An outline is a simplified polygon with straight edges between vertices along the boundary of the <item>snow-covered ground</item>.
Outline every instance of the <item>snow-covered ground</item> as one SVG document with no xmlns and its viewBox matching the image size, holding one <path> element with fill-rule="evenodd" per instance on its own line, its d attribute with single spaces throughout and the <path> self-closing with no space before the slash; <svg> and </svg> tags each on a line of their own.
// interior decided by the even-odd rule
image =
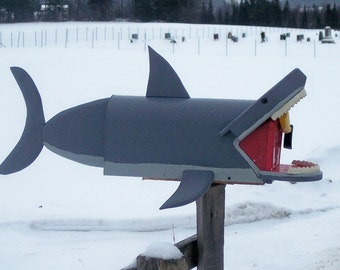
<svg viewBox="0 0 340 270">
<path fill-rule="evenodd" d="M 283 164 L 295 159 L 305 159 L 319 163 L 325 178 L 318 182 L 294 184 L 279 182 L 263 186 L 226 186 L 225 269 L 241 270 L 248 269 L 295 269 L 312 270 L 321 269 L 340 270 L 340 179 L 338 170 L 340 157 L 340 78 L 340 38 L 333 33 L 336 44 L 321 44 L 318 40 L 318 31 L 289 29 L 171 24 L 91 23 L 33 23 L 0 25 L 0 110 L 0 161 L 4 160 L 20 138 L 25 123 L 26 109 L 21 93 L 8 67 L 17 66 L 25 68 L 33 78 L 41 94 L 47 120 L 60 111 L 79 104 L 115 94 L 130 95 L 145 95 L 148 76 L 148 57 L 146 46 L 150 45 L 170 62 L 181 78 L 191 97 L 256 99 L 269 89 L 294 68 L 300 68 L 307 76 L 307 97 L 290 111 L 294 132 L 293 150 L 284 150 L 281 157 Z M 121 177 L 104 177 L 101 170 L 69 161 L 44 149 L 36 161 L 26 169 L 13 175 L 0 176 L 0 268 L 5 270 L 80 269 L 119 269 L 127 265 L 153 242 L 176 242 L 195 234 L 195 204 L 173 209 L 159 211 L 159 207 L 175 190 L 179 183 L 156 181 L 143 181 L 137 178 Z M 234 43 L 224 37 L 229 31 L 238 36 L 238 42 Z M 177 41 L 174 45 L 163 37 L 168 31 Z M 260 43 L 260 31 L 266 31 L 268 42 Z M 290 31 L 291 38 L 280 42 L 279 35 Z M 133 33 L 139 33 L 139 39 L 131 43 L 129 37 Z M 305 34 L 304 42 L 296 42 L 296 34 Z M 219 33 L 219 41 L 213 41 L 213 33 Z"/>
</svg>

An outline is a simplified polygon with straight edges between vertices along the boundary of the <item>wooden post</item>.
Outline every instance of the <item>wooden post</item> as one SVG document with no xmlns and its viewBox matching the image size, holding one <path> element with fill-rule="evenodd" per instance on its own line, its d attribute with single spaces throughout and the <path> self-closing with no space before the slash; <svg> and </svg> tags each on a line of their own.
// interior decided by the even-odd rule
<svg viewBox="0 0 340 270">
<path fill-rule="evenodd" d="M 124 268 L 121 270 L 164 270 L 170 270 L 174 269 L 178 270 L 187 269 L 191 269 L 197 266 L 197 270 L 224 270 L 224 230 L 225 208 L 225 185 L 221 184 L 213 184 L 205 195 L 196 201 L 197 219 L 197 235 L 195 235 L 183 240 L 175 245 L 182 253 L 185 256 L 178 260 L 165 260 L 154 258 L 149 258 L 142 256 L 137 256 L 137 267 Z"/>
<path fill-rule="evenodd" d="M 224 270 L 224 229 L 225 207 L 225 185 L 220 184 L 212 185 L 206 194 L 196 201 L 197 209 L 197 236 L 198 258 L 198 270 Z"/>
</svg>

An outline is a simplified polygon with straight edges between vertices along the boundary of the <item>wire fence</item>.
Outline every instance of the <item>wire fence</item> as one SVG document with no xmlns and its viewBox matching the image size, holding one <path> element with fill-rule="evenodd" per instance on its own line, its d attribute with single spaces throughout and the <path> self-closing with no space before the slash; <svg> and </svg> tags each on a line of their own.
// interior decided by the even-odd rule
<svg viewBox="0 0 340 270">
<path fill-rule="evenodd" d="M 323 52 L 325 45 L 318 40 L 320 30 L 312 30 L 290 29 L 267 27 L 243 26 L 225 26 L 170 24 L 111 23 L 104 24 L 98 23 L 73 23 L 57 24 L 51 23 L 47 24 L 20 24 L 10 28 L 0 24 L 0 49 L 29 48 L 81 48 L 123 50 L 146 50 L 148 45 L 156 47 L 161 44 L 163 49 L 165 43 L 169 45 L 164 47 L 171 53 L 213 54 L 223 56 L 274 56 L 285 57 L 298 56 L 317 57 L 320 53 L 324 56 L 329 55 L 329 51 Z M 261 35 L 262 31 L 266 36 L 265 43 Z M 283 33 L 287 37 L 284 40 L 280 39 Z M 298 41 L 297 36 L 304 37 Z M 334 39 L 337 40 L 337 32 Z"/>
</svg>

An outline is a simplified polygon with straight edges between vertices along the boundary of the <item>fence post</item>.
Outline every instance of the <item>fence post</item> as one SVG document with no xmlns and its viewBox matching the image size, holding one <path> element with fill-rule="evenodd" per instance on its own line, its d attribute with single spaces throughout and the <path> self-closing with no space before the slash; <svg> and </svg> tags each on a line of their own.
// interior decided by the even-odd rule
<svg viewBox="0 0 340 270">
<path fill-rule="evenodd" d="M 255 38 L 255 58 L 257 55 L 257 40 Z"/>
<path fill-rule="evenodd" d="M 0 48 L 3 48 L 1 47 L 6 48 L 6 47 L 2 42 L 2 32 L 0 32 Z"/>
<path fill-rule="evenodd" d="M 65 35 L 65 48 L 67 48 L 68 42 L 68 28 L 66 28 Z"/>
<path fill-rule="evenodd" d="M 43 46 L 43 38 L 44 34 L 43 30 L 41 30 L 40 43 L 41 49 Z"/>
<path fill-rule="evenodd" d="M 20 39 L 21 33 L 19 30 L 18 34 L 17 43 L 17 48 L 19 48 L 20 43 Z"/>
<path fill-rule="evenodd" d="M 91 42 L 92 46 L 92 50 L 94 47 L 94 37 L 95 33 L 93 28 L 92 31 L 92 40 L 91 38 L 92 44 Z"/>
<path fill-rule="evenodd" d="M 48 34 L 46 33 L 48 33 L 46 29 L 45 30 L 45 37 L 44 35 L 45 41 L 45 46 L 47 46 L 47 40 Z"/>
<path fill-rule="evenodd" d="M 196 201 L 197 217 L 197 236 L 198 258 L 198 270 L 224 270 L 224 230 L 225 208 L 225 185 L 221 184 L 212 185 L 206 194 Z"/>
<path fill-rule="evenodd" d="M 118 40 L 117 38 L 118 43 L 118 47 L 117 47 L 119 51 L 120 49 L 120 44 L 121 32 L 118 32 Z"/>
</svg>

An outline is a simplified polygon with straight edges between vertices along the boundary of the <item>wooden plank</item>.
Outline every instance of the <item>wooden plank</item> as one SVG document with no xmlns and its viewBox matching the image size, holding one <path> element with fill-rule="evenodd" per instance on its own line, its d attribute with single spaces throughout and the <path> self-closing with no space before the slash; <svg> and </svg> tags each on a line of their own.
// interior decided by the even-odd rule
<svg viewBox="0 0 340 270">
<path fill-rule="evenodd" d="M 205 195 L 196 201 L 197 215 L 197 236 L 198 258 L 198 270 L 224 270 L 224 229 L 225 207 L 225 185 L 218 184 L 214 184 Z"/>
<path fill-rule="evenodd" d="M 181 241 L 175 244 L 175 245 L 181 252 L 184 256 L 188 267 L 188 269 L 192 269 L 196 267 L 197 267 L 198 262 L 198 258 L 197 239 L 197 235 L 194 235 Z"/>
<path fill-rule="evenodd" d="M 188 268 L 184 257 L 183 257 L 179 259 L 164 259 L 151 257 L 140 255 L 137 258 L 137 270 L 187 270 Z"/>
</svg>

